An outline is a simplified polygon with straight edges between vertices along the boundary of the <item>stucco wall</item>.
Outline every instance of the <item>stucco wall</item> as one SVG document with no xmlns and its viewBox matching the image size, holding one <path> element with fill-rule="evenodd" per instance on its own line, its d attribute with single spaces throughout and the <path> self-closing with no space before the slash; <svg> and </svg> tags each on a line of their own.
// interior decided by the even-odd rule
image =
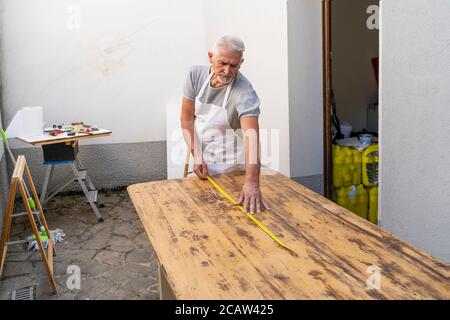
<svg viewBox="0 0 450 320">
<path fill-rule="evenodd" d="M 289 176 L 290 172 L 289 116 L 288 83 L 288 67 L 287 10 L 287 5 L 285 0 L 218 0 L 214 1 L 206 1 L 207 44 L 209 49 L 218 37 L 225 34 L 233 34 L 241 36 L 246 45 L 245 60 L 241 68 L 242 73 L 249 79 L 260 98 L 261 104 L 260 129 L 271 131 L 275 129 L 279 134 L 278 155 L 279 159 L 278 165 L 274 159 L 271 167 Z M 269 137 L 266 142 L 272 141 Z"/>
<path fill-rule="evenodd" d="M 112 130 L 112 136 L 82 142 L 80 156 L 90 171 L 95 184 L 100 188 L 117 187 L 139 182 L 166 178 L 166 103 L 180 103 L 187 71 L 190 65 L 201 63 L 206 50 L 204 19 L 204 0 L 159 0 L 151 1 L 95 0 L 71 2 L 55 0 L 32 1 L 20 0 L 6 0 L 1 3 L 0 19 L 1 31 L 1 62 L 3 89 L 4 120 L 7 125 L 18 109 L 30 105 L 39 105 L 44 107 L 44 120 L 48 125 L 81 121 Z M 32 147 L 13 139 L 10 143 L 16 154 L 25 154 L 39 188 L 44 172 L 41 149 Z M 66 170 L 61 167 L 58 172 Z"/>
<path fill-rule="evenodd" d="M 88 144 L 121 143 L 165 140 L 165 107 L 167 103 L 179 103 L 186 74 L 190 65 L 201 62 L 199 57 L 205 50 L 203 0 L 155 0 L 151 1 L 95 0 L 70 2 L 55 0 L 32 1 L 24 0 L 4 0 L 1 13 L 2 35 L 2 67 L 4 82 L 4 119 L 8 123 L 19 108 L 30 105 L 44 106 L 44 120 L 49 124 L 82 121 L 113 130 L 112 137 L 91 140 Z M 200 17 L 192 20 L 192 16 Z"/>
<path fill-rule="evenodd" d="M 322 68 L 322 29 L 321 2 L 314 0 L 287 0 L 288 17 L 287 21 L 288 29 L 288 39 L 289 107 L 290 157 L 291 177 L 297 177 L 323 175 L 323 101 Z"/>
<path fill-rule="evenodd" d="M 82 144 L 109 145 L 105 163 L 122 158 L 123 143 L 158 143 L 151 153 L 129 152 L 126 167 L 139 167 L 146 156 L 150 164 L 155 159 L 152 169 L 160 173 L 154 176 L 150 170 L 144 177 L 164 177 L 167 166 L 156 159 L 166 159 L 166 104 L 180 104 L 183 86 L 188 68 L 194 64 L 207 64 L 207 51 L 218 36 L 225 34 L 239 34 L 245 41 L 248 49 L 242 71 L 252 82 L 262 101 L 261 128 L 279 130 L 279 161 L 276 168 L 289 176 L 289 125 L 287 59 L 286 1 L 206 1 L 202 0 L 140 1 L 110 0 L 106 6 L 102 0 L 81 1 L 74 3 L 52 0 L 44 0 L 37 3 L 21 0 L 5 0 L 1 9 L 2 43 L 2 64 L 5 87 L 3 99 L 5 109 L 5 119 L 8 124 L 19 108 L 29 105 L 40 105 L 44 107 L 44 120 L 49 124 L 83 121 L 113 130 L 112 137 L 90 140 Z M 31 163 L 40 163 L 40 151 L 13 140 L 12 146 L 16 151 L 29 154 Z M 43 176 L 43 167 L 37 165 L 32 168 L 37 176 Z M 96 152 L 87 150 L 92 156 L 102 151 L 102 147 Z M 116 185 L 126 180 L 118 177 Z M 261 65 L 266 69 L 261 77 Z M 117 177 L 109 175 L 109 180 Z M 127 171 L 121 170 L 119 176 Z"/>
<path fill-rule="evenodd" d="M 445 139 L 450 133 L 450 21 L 447 16 L 450 11 L 450 2 L 442 0 L 382 0 L 381 11 L 381 119 L 380 212 L 381 226 L 409 242 L 448 262 L 450 261 L 450 149 Z"/>
</svg>

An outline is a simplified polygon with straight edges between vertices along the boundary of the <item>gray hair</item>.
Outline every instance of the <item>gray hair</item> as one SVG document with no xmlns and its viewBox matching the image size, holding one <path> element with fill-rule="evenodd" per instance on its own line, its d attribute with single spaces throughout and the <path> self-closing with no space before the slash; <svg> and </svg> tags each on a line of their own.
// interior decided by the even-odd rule
<svg viewBox="0 0 450 320">
<path fill-rule="evenodd" d="M 213 54 L 218 54 L 219 52 L 219 48 L 230 50 L 235 53 L 239 53 L 239 54 L 243 55 L 245 48 L 243 41 L 238 37 L 236 36 L 222 36 L 215 42 L 213 47 L 212 50 Z"/>
</svg>

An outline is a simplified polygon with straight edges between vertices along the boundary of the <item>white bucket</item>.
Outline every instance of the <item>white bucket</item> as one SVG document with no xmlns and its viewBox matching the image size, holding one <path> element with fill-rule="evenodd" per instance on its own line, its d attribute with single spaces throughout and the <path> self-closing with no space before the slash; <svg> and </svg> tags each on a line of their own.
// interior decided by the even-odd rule
<svg viewBox="0 0 450 320">
<path fill-rule="evenodd" d="M 344 137 L 345 138 L 349 138 L 352 131 L 352 127 L 350 123 L 343 121 L 341 122 L 340 123 L 340 129 L 341 133 Z"/>
</svg>

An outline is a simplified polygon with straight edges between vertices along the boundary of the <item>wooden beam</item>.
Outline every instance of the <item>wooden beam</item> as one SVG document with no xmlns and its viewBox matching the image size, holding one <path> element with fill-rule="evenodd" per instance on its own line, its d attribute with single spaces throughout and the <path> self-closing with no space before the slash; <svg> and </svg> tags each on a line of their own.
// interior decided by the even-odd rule
<svg viewBox="0 0 450 320">
<path fill-rule="evenodd" d="M 323 156 L 323 170 L 324 196 L 329 199 L 331 199 L 332 169 L 331 163 L 332 163 L 331 153 L 332 148 L 331 119 L 331 92 L 332 86 L 331 63 L 331 0 L 322 0 L 322 22 L 323 42 L 322 40 L 323 48 Z"/>
</svg>

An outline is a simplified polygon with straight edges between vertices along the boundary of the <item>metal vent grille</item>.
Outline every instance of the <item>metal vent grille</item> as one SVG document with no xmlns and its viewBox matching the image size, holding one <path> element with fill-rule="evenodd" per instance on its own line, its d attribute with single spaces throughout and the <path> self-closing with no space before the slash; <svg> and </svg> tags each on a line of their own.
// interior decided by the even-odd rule
<svg viewBox="0 0 450 320">
<path fill-rule="evenodd" d="M 11 296 L 11 300 L 33 300 L 33 287 L 26 287 L 24 288 L 12 291 Z"/>
</svg>

